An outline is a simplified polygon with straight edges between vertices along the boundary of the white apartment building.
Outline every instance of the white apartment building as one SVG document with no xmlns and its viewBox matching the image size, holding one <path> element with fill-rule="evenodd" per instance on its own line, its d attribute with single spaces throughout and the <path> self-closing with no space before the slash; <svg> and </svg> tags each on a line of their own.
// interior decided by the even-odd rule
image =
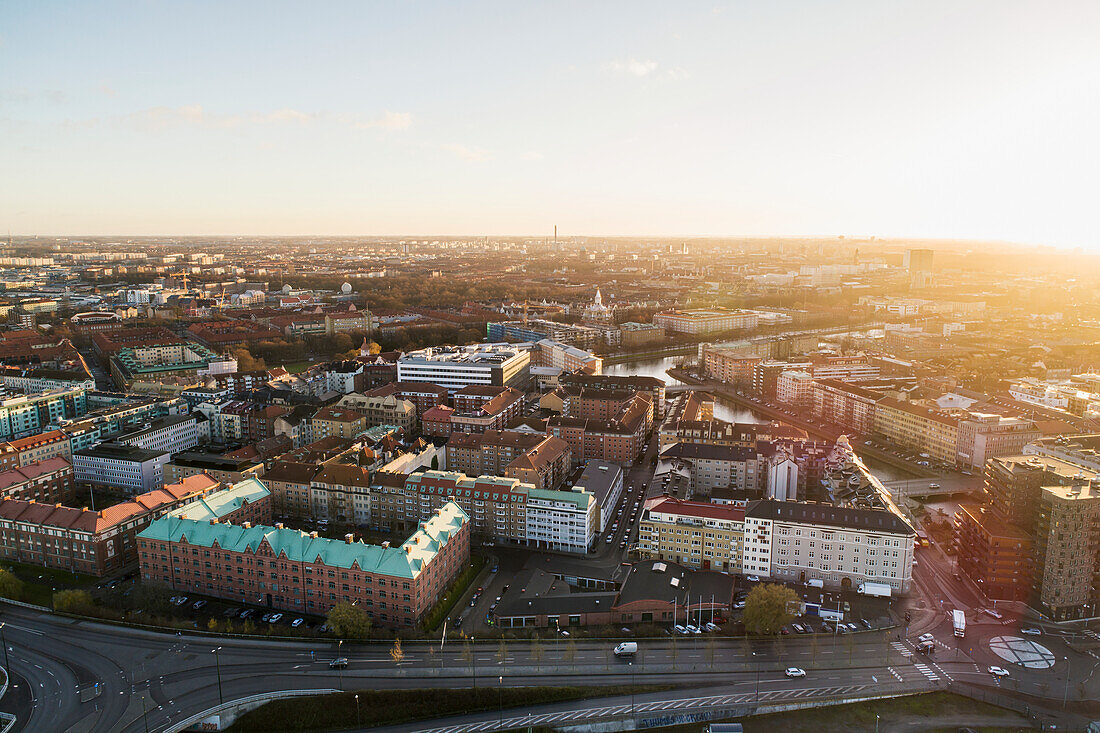
<svg viewBox="0 0 1100 733">
<path fill-rule="evenodd" d="M 588 351 L 556 341 L 549 339 L 543 339 L 535 343 L 534 351 L 536 365 L 552 367 L 569 372 L 574 372 L 588 366 L 592 374 L 598 375 L 602 374 L 602 359 Z"/>
<path fill-rule="evenodd" d="M 526 513 L 526 540 L 530 547 L 577 553 L 586 553 L 597 537 L 599 529 L 599 506 L 594 495 L 584 490 L 562 491 L 537 489 L 533 487 L 528 490 Z"/>
<path fill-rule="evenodd" d="M 805 583 L 810 580 L 821 580 L 826 587 L 852 589 L 864 582 L 883 583 L 903 594 L 909 592 L 911 587 L 915 531 L 904 518 L 892 511 L 835 507 L 826 504 L 785 502 L 764 500 L 750 504 L 746 509 L 743 564 L 745 573 L 792 583 Z"/>
<path fill-rule="evenodd" d="M 138 448 L 162 452 L 175 453 L 190 449 L 198 445 L 200 438 L 200 415 L 190 414 L 188 415 L 168 416 L 147 423 L 140 429 L 115 438 L 113 442 Z"/>
<path fill-rule="evenodd" d="M 814 376 L 806 371 L 795 370 L 781 373 L 777 378 L 776 387 L 776 400 L 781 403 L 796 406 L 806 406 L 812 403 Z"/>
<path fill-rule="evenodd" d="M 73 463 L 74 479 L 78 485 L 105 486 L 121 489 L 133 494 L 145 493 L 161 488 L 164 484 L 164 466 L 172 458 L 169 453 L 110 443 L 73 453 Z"/>
<path fill-rule="evenodd" d="M 760 319 L 756 312 L 742 310 L 673 310 L 654 314 L 653 324 L 669 331 L 690 334 L 700 334 L 717 333 L 731 330 L 756 328 Z"/>
<path fill-rule="evenodd" d="M 426 382 L 446 387 L 451 394 L 469 385 L 511 386 L 522 389 L 527 379 L 527 373 L 531 360 L 530 352 L 505 344 L 482 344 L 477 345 L 450 347 L 431 347 L 407 353 L 398 359 L 398 381 Z"/>
<path fill-rule="evenodd" d="M 753 489 L 760 487 L 766 469 L 756 449 L 739 446 L 717 445 L 705 443 L 675 443 L 662 451 L 659 458 L 663 461 L 683 461 L 691 466 L 691 480 L 690 487 L 693 493 L 708 495 L 716 488 Z"/>
</svg>

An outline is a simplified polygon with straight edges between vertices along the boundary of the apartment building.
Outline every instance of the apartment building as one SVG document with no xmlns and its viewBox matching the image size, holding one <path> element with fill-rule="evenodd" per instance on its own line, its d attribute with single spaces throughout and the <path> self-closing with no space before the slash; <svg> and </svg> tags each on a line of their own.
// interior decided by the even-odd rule
<svg viewBox="0 0 1100 733">
<path fill-rule="evenodd" d="M 69 502 L 74 499 L 74 474 L 71 464 L 62 457 L 55 457 L 0 472 L 0 497 L 11 498 L 48 503 Z"/>
<path fill-rule="evenodd" d="M 623 489 L 625 471 L 621 466 L 605 461 L 594 459 L 587 462 L 584 469 L 572 488 L 590 493 L 595 497 L 599 511 L 599 522 L 597 532 L 601 533 L 618 518 L 616 511 Z"/>
<path fill-rule="evenodd" d="M 785 582 L 804 583 L 810 580 L 820 580 L 825 587 L 851 589 L 864 582 L 883 583 L 902 594 L 908 593 L 911 588 L 915 530 L 899 513 L 886 510 L 839 507 L 816 503 L 783 502 L 766 499 L 750 503 L 745 510 L 743 562 L 744 572 Z"/>
<path fill-rule="evenodd" d="M 348 535 L 342 542 L 276 525 L 231 524 L 219 521 L 199 522 L 171 516 L 157 520 L 138 536 L 142 581 L 162 583 L 176 590 L 265 605 L 294 613 L 323 615 L 339 602 L 352 603 L 368 612 L 376 624 L 394 627 L 414 627 L 432 607 L 469 562 L 469 520 L 457 504 L 450 502 L 428 517 L 401 546 L 368 545 Z"/>
<path fill-rule="evenodd" d="M 155 519 L 170 510 L 207 495 L 218 487 L 218 482 L 204 476 L 196 476 L 177 484 L 168 484 L 161 488 L 99 511 L 69 507 L 58 504 L 11 498 L 0 499 L 0 556 L 13 561 L 99 576 L 122 570 L 137 559 L 137 544 L 135 535 Z"/>
<path fill-rule="evenodd" d="M 172 454 L 188 450 L 198 445 L 200 438 L 200 420 L 205 428 L 206 419 L 200 415 L 188 414 L 186 415 L 170 415 L 150 421 L 140 428 L 116 437 L 113 442 L 123 445 Z"/>
<path fill-rule="evenodd" d="M 568 417 L 551 417 L 546 424 L 548 433 L 567 442 L 572 452 L 574 466 L 592 459 L 604 460 L 627 466 L 637 461 L 644 451 L 652 406 L 648 395 L 639 393 L 634 395 L 611 420 L 604 420 Z"/>
<path fill-rule="evenodd" d="M 417 413 L 415 405 L 411 402 L 401 399 L 395 395 L 379 396 L 372 397 L 356 393 L 346 395 L 337 403 L 338 407 L 348 408 L 366 417 L 366 427 L 372 427 L 383 425 L 392 425 L 402 428 L 408 435 L 413 432 L 417 423 Z"/>
<path fill-rule="evenodd" d="M 1033 543 L 1032 536 L 1017 525 L 995 516 L 991 507 L 974 504 L 962 504 L 954 516 L 954 537 L 958 570 L 974 581 L 987 598 L 1008 601 L 1028 601 L 1031 591 Z"/>
<path fill-rule="evenodd" d="M 84 416 L 87 411 L 86 389 L 82 387 L 70 387 L 34 394 L 9 396 L 0 400 L 0 438 L 11 439 L 41 433 L 49 426 L 59 424 L 62 419 L 73 420 Z"/>
<path fill-rule="evenodd" d="M 263 480 L 271 492 L 276 515 L 297 519 L 313 518 L 311 494 L 311 485 L 313 478 L 322 469 L 315 463 L 306 463 L 281 460 L 275 463 L 270 470 L 265 471 Z"/>
<path fill-rule="evenodd" d="M 130 494 L 146 493 L 163 486 L 165 482 L 165 465 L 171 460 L 171 455 L 164 451 L 147 450 L 114 443 L 104 443 L 99 446 L 73 452 L 74 481 L 79 485 L 95 487 L 109 487 L 122 490 Z"/>
<path fill-rule="evenodd" d="M 750 329 L 758 326 L 758 314 L 751 311 L 727 310 L 715 310 L 673 310 L 661 312 L 654 315 L 653 324 L 669 331 L 694 335 L 702 335 L 742 329 Z"/>
<path fill-rule="evenodd" d="M 452 427 L 451 419 L 455 412 L 454 408 L 444 405 L 437 405 L 424 413 L 421 419 L 421 433 L 426 436 L 448 438 L 451 434 Z"/>
<path fill-rule="evenodd" d="M 958 455 L 958 419 L 941 411 L 884 396 L 877 402 L 873 427 L 876 433 L 897 446 L 911 450 L 926 453 L 934 460 L 954 465 Z"/>
<path fill-rule="evenodd" d="M 367 469 L 357 465 L 332 462 L 325 465 L 314 475 L 309 484 L 310 500 L 313 519 L 329 520 L 362 525 L 369 525 L 371 514 L 370 473 Z"/>
<path fill-rule="evenodd" d="M 311 434 L 314 441 L 328 437 L 337 437 L 347 439 L 352 439 L 364 432 L 368 427 L 366 416 L 359 412 L 345 407 L 327 407 L 317 411 L 311 419 Z"/>
<path fill-rule="evenodd" d="M 882 393 L 859 385 L 832 379 L 814 379 L 812 389 L 812 410 L 814 417 L 859 435 L 870 435 L 874 430 L 874 420 L 877 401 L 883 397 Z"/>
<path fill-rule="evenodd" d="M 563 484 L 573 465 L 571 448 L 565 440 L 551 436 L 546 436 L 539 443 L 515 458 L 504 467 L 502 475 L 509 478 L 515 478 L 540 490 L 556 490 Z"/>
<path fill-rule="evenodd" d="M 558 550 L 576 552 L 579 545 L 572 539 L 566 542 L 566 535 L 572 535 L 575 528 L 582 526 L 593 533 L 583 538 L 585 548 L 592 544 L 598 524 L 598 502 L 571 495 L 592 496 L 586 491 L 555 491 L 540 489 L 513 478 L 485 475 L 474 478 L 458 472 L 429 470 L 409 475 L 378 472 L 372 479 L 372 522 L 383 527 L 407 527 L 450 501 L 458 503 L 470 518 L 472 533 L 485 540 L 546 547 L 546 542 L 555 542 Z M 532 522 L 528 521 L 528 509 L 532 492 L 538 492 L 537 511 Z M 551 526 L 540 527 L 542 520 L 549 522 Z"/>
<path fill-rule="evenodd" d="M 648 502 L 640 520 L 637 550 L 644 557 L 674 562 L 693 569 L 714 570 L 733 573 L 741 572 L 741 562 L 745 512 L 742 508 L 705 502 L 686 501 L 668 497 L 661 497 Z"/>
<path fill-rule="evenodd" d="M 1044 616 L 1057 621 L 1093 617 L 1100 602 L 1100 593 L 1096 581 L 1100 567 L 1096 548 L 1100 545 L 1100 479 L 1066 485 L 1042 487 L 1038 513 L 1035 524 L 1035 567 L 1031 605 Z"/>
<path fill-rule="evenodd" d="M 561 375 L 560 384 L 567 389 L 572 388 L 579 388 L 590 394 L 599 391 L 647 393 L 654 408 L 654 420 L 663 418 L 666 410 L 666 386 L 664 381 L 655 377 L 639 376 L 592 375 L 581 372 Z"/>
<path fill-rule="evenodd" d="M 522 416 L 524 401 L 523 393 L 514 388 L 472 385 L 456 391 L 454 395 L 454 411 L 450 417 L 450 435 L 456 432 L 479 433 L 488 430 L 503 430 Z"/>
<path fill-rule="evenodd" d="M 363 393 L 364 397 L 384 397 L 393 396 L 404 401 L 411 402 L 415 407 L 417 421 L 421 420 L 426 412 L 439 405 L 446 405 L 449 399 L 449 393 L 448 388 L 426 382 L 396 381 L 375 388 Z"/>
<path fill-rule="evenodd" d="M 597 375 L 602 373 L 602 359 L 590 352 L 561 342 L 548 339 L 541 339 L 536 342 L 532 351 L 534 365 L 551 367 L 568 372 L 583 371 L 590 374 Z"/>
<path fill-rule="evenodd" d="M 1026 445 L 1042 436 L 1033 420 L 985 413 L 970 412 L 968 417 L 960 420 L 958 424 L 957 463 L 961 466 L 981 469 L 989 458 L 1020 454 Z"/>
<path fill-rule="evenodd" d="M 226 455 L 196 451 L 188 451 L 171 456 L 171 461 L 164 466 L 165 481 L 177 482 L 189 476 L 204 473 L 225 484 L 232 485 L 251 477 L 259 478 L 264 474 L 264 461 L 251 458 L 237 458 Z"/>
<path fill-rule="evenodd" d="M 528 490 L 526 506 L 526 521 L 525 544 L 532 548 L 582 554 L 587 552 L 597 539 L 599 530 L 599 505 L 594 495 L 586 491 L 560 491 L 540 489 L 533 486 Z"/>
<path fill-rule="evenodd" d="M 752 384 L 755 365 L 765 359 L 761 355 L 737 350 L 725 349 L 704 343 L 701 348 L 701 365 L 705 375 L 709 378 L 729 384 L 747 386 Z"/>
<path fill-rule="evenodd" d="M 804 408 L 812 404 L 814 376 L 809 372 L 798 370 L 794 370 L 781 373 L 776 382 L 776 398 L 778 402 L 798 408 Z"/>
<path fill-rule="evenodd" d="M 451 394 L 469 385 L 505 386 L 523 388 L 527 381 L 527 373 L 531 359 L 530 352 L 505 344 L 478 345 L 428 348 L 407 353 L 398 359 L 398 381 L 407 381 L 426 382 L 446 387 Z"/>
<path fill-rule="evenodd" d="M 548 437 L 543 434 L 493 430 L 489 430 L 482 433 L 458 433 L 451 435 L 446 444 L 447 466 L 451 470 L 472 475 L 503 475 L 506 468 L 512 461 L 545 441 Z"/>
<path fill-rule="evenodd" d="M 0 443 L 0 464 L 6 467 L 23 466 L 53 458 L 59 457 L 71 462 L 71 451 L 70 442 L 65 433 L 59 430 L 54 430 Z"/>
<path fill-rule="evenodd" d="M 676 443 L 660 452 L 660 461 L 680 461 L 690 466 L 690 488 L 693 494 L 708 496 L 716 489 L 759 489 L 766 476 L 766 465 L 755 448 L 699 443 Z"/>
</svg>

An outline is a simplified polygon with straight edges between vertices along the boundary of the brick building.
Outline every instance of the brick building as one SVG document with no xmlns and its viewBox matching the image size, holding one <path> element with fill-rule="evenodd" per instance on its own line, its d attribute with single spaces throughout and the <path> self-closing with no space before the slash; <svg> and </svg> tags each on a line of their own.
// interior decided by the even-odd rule
<svg viewBox="0 0 1100 733">
<path fill-rule="evenodd" d="M 59 502 L 63 503 L 71 501 L 74 497 L 74 474 L 71 464 L 62 457 L 52 457 L 39 462 L 0 472 L 0 497 L 52 503 Z"/>
<path fill-rule="evenodd" d="M 167 584 L 172 589 L 278 608 L 289 612 L 323 615 L 339 602 L 354 603 L 369 613 L 376 624 L 399 627 L 415 626 L 469 563 L 470 531 L 468 517 L 457 504 L 447 501 L 400 546 L 368 545 L 348 535 L 343 541 L 320 538 L 316 532 L 307 533 L 282 527 L 192 520 L 174 516 L 161 517 L 138 536 L 142 580 Z"/>
</svg>

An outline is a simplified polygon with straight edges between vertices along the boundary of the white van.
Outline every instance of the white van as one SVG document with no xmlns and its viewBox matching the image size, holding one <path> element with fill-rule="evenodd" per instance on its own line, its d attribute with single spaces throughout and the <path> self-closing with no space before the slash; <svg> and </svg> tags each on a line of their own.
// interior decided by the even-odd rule
<svg viewBox="0 0 1100 733">
<path fill-rule="evenodd" d="M 615 656 L 633 656 L 638 651 L 638 644 L 635 642 L 623 642 L 615 647 L 614 652 Z"/>
</svg>

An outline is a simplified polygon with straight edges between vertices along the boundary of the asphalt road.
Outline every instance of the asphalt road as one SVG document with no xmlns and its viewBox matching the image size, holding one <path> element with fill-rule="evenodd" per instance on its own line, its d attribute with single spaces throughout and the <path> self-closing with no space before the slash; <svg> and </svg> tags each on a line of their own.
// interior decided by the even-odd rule
<svg viewBox="0 0 1100 733">
<path fill-rule="evenodd" d="M 640 641 L 640 652 L 631 664 L 612 655 L 613 642 L 559 639 L 535 645 L 525 642 L 447 643 L 440 654 L 437 644 L 405 643 L 405 659 L 395 664 L 387 644 L 362 645 L 227 639 L 155 633 L 51 616 L 19 608 L 4 611 L 4 630 L 17 687 L 3 703 L 19 716 L 18 730 L 130 731 L 163 730 L 168 724 L 215 705 L 220 701 L 217 668 L 220 661 L 221 695 L 228 700 L 267 691 L 287 689 L 359 689 L 459 687 L 498 682 L 508 685 L 602 684 L 673 680 L 684 685 L 725 685 L 773 690 L 873 685 L 876 679 L 922 688 L 949 678 L 989 685 L 999 685 L 984 669 L 990 664 L 1008 666 L 983 647 L 983 639 L 1006 631 L 1002 623 L 973 624 L 963 645 L 956 649 L 947 616 L 935 611 L 928 617 L 941 649 L 931 661 L 913 653 L 911 640 L 896 641 L 892 631 L 833 636 L 793 636 L 757 642 L 703 635 Z M 1069 646 L 1052 634 L 1041 637 L 1060 658 L 1051 670 L 1034 671 L 1013 667 L 1014 688 L 1059 698 L 1067 665 L 1060 659 Z M 1092 673 L 1098 661 L 1090 656 L 1075 655 L 1070 697 L 1078 698 L 1077 680 L 1086 680 L 1085 694 L 1094 697 L 1100 684 Z M 790 680 L 782 672 L 791 665 L 807 670 L 807 678 Z M 346 670 L 331 670 L 327 663 L 340 654 L 350 659 Z"/>
</svg>

